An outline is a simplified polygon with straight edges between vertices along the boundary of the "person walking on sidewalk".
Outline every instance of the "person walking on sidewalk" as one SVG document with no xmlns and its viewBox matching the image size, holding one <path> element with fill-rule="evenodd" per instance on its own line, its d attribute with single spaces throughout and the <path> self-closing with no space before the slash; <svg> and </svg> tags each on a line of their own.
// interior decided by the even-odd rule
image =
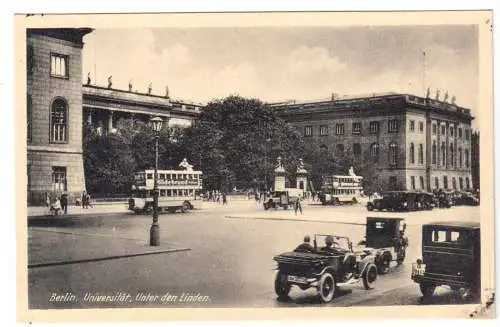
<svg viewBox="0 0 500 327">
<path fill-rule="evenodd" d="M 300 209 L 300 213 L 302 216 L 302 209 L 300 199 L 300 198 L 299 196 L 295 202 L 295 215 L 297 215 L 297 213 Z"/>
<path fill-rule="evenodd" d="M 68 213 L 68 197 L 66 193 L 63 193 L 61 196 L 60 200 L 61 208 L 65 215 Z"/>
<path fill-rule="evenodd" d="M 225 192 L 224 193 L 223 191 L 222 196 L 223 205 L 227 205 L 227 196 Z"/>
<path fill-rule="evenodd" d="M 82 193 L 81 201 L 82 205 L 82 209 L 85 209 L 87 206 L 87 194 L 85 190 Z"/>
<path fill-rule="evenodd" d="M 61 210 L 61 206 L 60 199 L 57 197 L 55 201 L 52 205 L 51 207 L 51 211 L 53 211 L 53 216 L 55 216 L 59 215 L 59 211 Z"/>
</svg>

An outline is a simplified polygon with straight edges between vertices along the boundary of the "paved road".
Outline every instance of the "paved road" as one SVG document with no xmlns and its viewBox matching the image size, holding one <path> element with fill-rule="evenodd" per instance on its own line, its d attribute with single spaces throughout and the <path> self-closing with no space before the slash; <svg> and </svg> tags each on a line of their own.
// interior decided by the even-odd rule
<svg viewBox="0 0 500 327">
<path fill-rule="evenodd" d="M 390 305 L 419 304 L 421 300 L 418 286 L 410 280 L 411 262 L 420 255 L 420 224 L 428 220 L 479 220 L 479 207 L 460 207 L 419 213 L 401 213 L 393 214 L 407 219 L 408 224 L 407 235 L 411 243 L 407 253 L 408 260 L 401 266 L 393 268 L 389 274 L 379 278 L 374 289 L 367 291 L 360 286 L 345 287 L 340 295 L 329 304 L 321 304 L 314 292 L 300 292 L 294 289 L 288 302 L 277 302 L 273 287 L 275 262 L 271 258 L 278 253 L 290 250 L 300 242 L 305 234 L 320 232 L 349 236 L 354 242 L 360 240 L 364 233 L 364 226 L 344 223 L 362 221 L 367 215 L 366 209 L 359 206 L 345 207 L 305 207 L 309 221 L 265 220 L 253 202 L 232 204 L 227 207 L 217 206 L 184 214 L 160 215 L 161 237 L 162 244 L 191 248 L 186 252 L 150 255 L 96 262 L 92 262 L 28 269 L 28 275 L 30 308 L 144 307 L 197 307 L 256 307 Z M 29 235 L 33 241 L 29 246 L 63 254 L 75 249 L 60 248 L 57 243 L 72 237 L 79 240 L 78 246 L 84 247 L 99 239 L 126 239 L 147 242 L 151 217 L 118 213 L 113 215 L 89 217 L 56 226 L 29 227 Z M 456 298 L 445 289 L 441 289 L 433 303 L 451 304 L 456 302 Z M 92 301 L 96 295 L 116 295 L 107 302 Z M 279 213 L 281 217 L 295 218 L 293 211 Z M 252 212 L 257 219 L 245 218 L 224 218 L 230 216 L 252 217 Z M 325 217 L 332 217 L 327 222 L 320 221 Z M 334 222 L 342 219 L 342 224 Z"/>
</svg>

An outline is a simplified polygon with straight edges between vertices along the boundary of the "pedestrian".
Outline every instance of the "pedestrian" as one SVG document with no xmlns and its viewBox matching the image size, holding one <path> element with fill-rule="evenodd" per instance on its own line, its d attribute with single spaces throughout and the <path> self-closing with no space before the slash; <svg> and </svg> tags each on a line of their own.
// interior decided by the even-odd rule
<svg viewBox="0 0 500 327">
<path fill-rule="evenodd" d="M 90 193 L 87 193 L 86 202 L 87 208 L 91 207 L 92 209 L 93 207 L 93 205 L 91 203 L 91 197 Z"/>
<path fill-rule="evenodd" d="M 86 204 L 87 198 L 87 194 L 85 190 L 82 193 L 81 201 L 82 203 L 82 207 L 84 210 L 87 206 L 87 202 Z"/>
<path fill-rule="evenodd" d="M 311 192 L 312 194 L 312 202 L 315 203 L 316 193 L 315 192 Z"/>
<path fill-rule="evenodd" d="M 227 205 L 227 196 L 225 192 L 224 193 L 223 191 L 222 196 L 223 205 Z"/>
<path fill-rule="evenodd" d="M 65 215 L 68 213 L 68 197 L 66 193 L 63 193 L 60 198 L 61 209 L 63 210 Z"/>
<path fill-rule="evenodd" d="M 46 206 L 50 209 L 51 204 L 51 200 L 48 191 L 46 194 Z"/>
<path fill-rule="evenodd" d="M 297 215 L 297 212 L 300 211 L 301 216 L 303 212 L 302 211 L 301 202 L 300 204 L 300 199 L 299 196 L 295 202 L 295 215 Z"/>
<path fill-rule="evenodd" d="M 216 201 L 219 205 L 220 203 L 220 194 L 218 191 L 216 197 Z"/>
<path fill-rule="evenodd" d="M 61 206 L 60 199 L 57 197 L 55 201 L 52 205 L 51 210 L 53 211 L 53 215 L 56 216 L 58 215 L 60 210 L 61 210 Z"/>
</svg>

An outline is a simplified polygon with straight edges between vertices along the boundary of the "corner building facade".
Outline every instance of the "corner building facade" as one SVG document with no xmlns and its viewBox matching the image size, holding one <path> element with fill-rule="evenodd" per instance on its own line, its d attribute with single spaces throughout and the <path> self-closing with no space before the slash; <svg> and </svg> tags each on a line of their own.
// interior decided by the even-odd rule
<svg viewBox="0 0 500 327">
<path fill-rule="evenodd" d="M 81 194 L 85 187 L 84 172 L 82 156 L 82 60 L 83 36 L 91 32 L 91 29 L 84 28 L 78 29 L 27 29 L 27 164 L 28 186 L 28 205 L 39 205 L 45 203 L 46 195 L 57 196 L 64 192 L 68 193 L 70 201 Z"/>
<path fill-rule="evenodd" d="M 368 152 L 378 171 L 378 184 L 382 186 L 382 191 L 403 190 L 472 189 L 471 174 L 471 122 L 473 118 L 470 113 L 470 109 L 463 108 L 451 103 L 407 94 L 385 94 L 363 97 L 319 102 L 274 104 L 273 106 L 281 117 L 296 127 L 308 142 L 315 143 L 325 150 L 336 153 L 341 153 L 346 149 L 359 156 Z M 363 175 L 363 171 L 358 171 L 358 175 Z"/>
</svg>

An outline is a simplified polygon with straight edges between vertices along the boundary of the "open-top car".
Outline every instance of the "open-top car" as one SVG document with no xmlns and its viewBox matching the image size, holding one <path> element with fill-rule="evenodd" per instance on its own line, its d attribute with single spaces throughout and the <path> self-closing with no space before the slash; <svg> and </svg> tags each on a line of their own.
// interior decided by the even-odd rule
<svg viewBox="0 0 500 327">
<path fill-rule="evenodd" d="M 481 276 L 480 269 L 481 263 L 480 256 L 481 252 L 480 245 L 480 227 L 479 223 L 471 222 L 435 222 L 437 223 L 426 224 L 422 226 L 422 258 L 417 260 L 412 265 L 412 272 L 411 276 L 412 280 L 420 285 L 420 289 L 424 298 L 431 297 L 434 293 L 436 287 L 443 286 L 447 286 L 454 290 L 459 292 L 460 296 L 464 299 L 479 295 L 481 282 Z"/>
<path fill-rule="evenodd" d="M 350 284 L 362 282 L 365 289 L 370 289 L 377 278 L 377 270 L 374 253 L 368 249 L 354 252 L 351 241 L 347 237 L 317 234 L 314 237 L 314 245 L 309 248 L 298 248 L 294 251 L 283 253 L 274 257 L 278 265 L 275 283 L 275 291 L 279 298 L 287 298 L 293 284 L 304 290 L 311 288 L 316 288 L 323 302 L 330 302 L 335 297 L 339 284 Z M 318 242 L 322 240 L 326 243 L 325 247 L 318 247 Z"/>
<path fill-rule="evenodd" d="M 369 217 L 367 217 L 365 240 L 359 243 L 360 246 L 365 246 L 365 250 L 372 251 L 375 255 L 375 263 L 380 274 L 384 274 L 388 272 L 391 262 L 395 262 L 399 265 L 404 261 L 406 254 L 406 249 L 408 246 L 408 239 L 404 234 L 406 228 L 406 224 L 403 218 Z"/>
</svg>

